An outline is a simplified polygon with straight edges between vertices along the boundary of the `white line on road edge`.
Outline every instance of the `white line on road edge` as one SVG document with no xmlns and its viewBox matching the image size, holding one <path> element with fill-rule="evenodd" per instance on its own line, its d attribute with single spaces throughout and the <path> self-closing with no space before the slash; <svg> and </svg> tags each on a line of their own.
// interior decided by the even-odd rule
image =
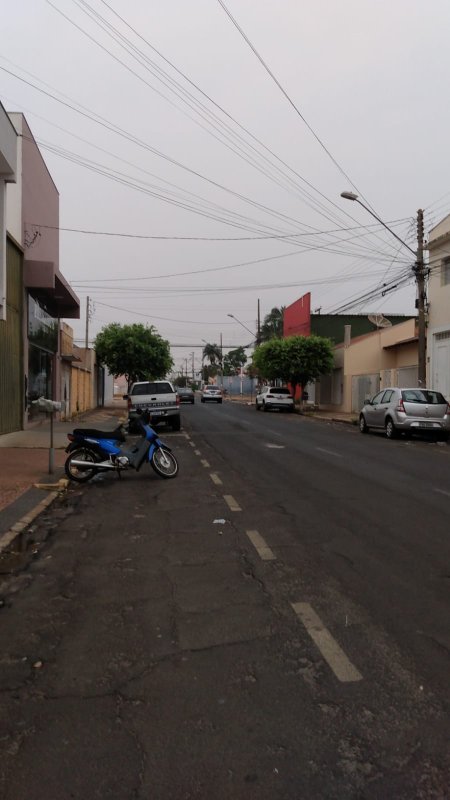
<svg viewBox="0 0 450 800">
<path fill-rule="evenodd" d="M 265 541 L 262 537 L 257 530 L 248 530 L 246 534 L 255 548 L 258 554 L 262 560 L 276 560 L 276 557 L 271 549 L 267 545 Z"/>
<path fill-rule="evenodd" d="M 197 449 L 195 450 L 194 451 L 195 455 L 199 456 L 201 455 L 201 451 Z"/>
<path fill-rule="evenodd" d="M 291 603 L 292 607 L 323 656 L 337 677 L 342 682 L 353 682 L 362 680 L 362 675 L 350 661 L 336 641 L 329 632 L 323 625 L 320 619 L 309 603 Z"/>
<path fill-rule="evenodd" d="M 340 458 L 342 458 L 342 455 L 333 451 L 323 448 L 317 447 L 315 449 L 321 452 Z"/>
<path fill-rule="evenodd" d="M 218 485 L 222 485 L 222 482 L 218 475 L 215 473 L 210 473 L 210 476 L 214 484 Z"/>
<path fill-rule="evenodd" d="M 224 499 L 229 507 L 231 511 L 233 511 L 237 512 L 242 510 L 234 498 L 230 495 L 224 495 Z"/>
<path fill-rule="evenodd" d="M 436 488 L 434 488 L 435 493 L 436 492 L 444 495 L 450 497 L 450 491 L 447 491 Z"/>
<path fill-rule="evenodd" d="M 206 468 L 210 468 L 210 465 L 208 461 L 204 459 L 202 459 L 201 462 L 202 466 Z"/>
<path fill-rule="evenodd" d="M 285 449 L 285 446 L 271 443 L 266 443 L 265 446 L 270 449 Z"/>
</svg>

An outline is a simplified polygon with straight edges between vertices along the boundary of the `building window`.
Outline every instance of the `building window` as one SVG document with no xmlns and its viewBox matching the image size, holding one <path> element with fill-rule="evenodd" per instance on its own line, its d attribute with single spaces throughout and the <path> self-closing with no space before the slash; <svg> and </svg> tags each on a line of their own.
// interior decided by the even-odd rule
<svg viewBox="0 0 450 800">
<path fill-rule="evenodd" d="M 441 284 L 442 286 L 450 284 L 450 258 L 443 260 L 441 268 Z"/>
</svg>

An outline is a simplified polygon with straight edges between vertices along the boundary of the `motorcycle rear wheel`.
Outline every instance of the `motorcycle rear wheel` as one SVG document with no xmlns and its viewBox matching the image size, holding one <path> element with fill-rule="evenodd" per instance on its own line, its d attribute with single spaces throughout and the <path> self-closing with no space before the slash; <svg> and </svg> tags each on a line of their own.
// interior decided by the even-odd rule
<svg viewBox="0 0 450 800">
<path fill-rule="evenodd" d="M 178 472 L 178 462 L 172 452 L 164 448 L 159 448 L 154 451 L 151 461 L 151 464 L 156 473 L 162 477 L 167 479 L 170 478 L 174 478 Z"/>
<path fill-rule="evenodd" d="M 88 481 L 99 471 L 94 467 L 78 467 L 70 463 L 74 460 L 78 460 L 95 463 L 101 460 L 99 456 L 93 449 L 86 447 L 80 447 L 70 453 L 65 463 L 65 473 L 69 479 L 79 483 L 83 483 Z"/>
</svg>

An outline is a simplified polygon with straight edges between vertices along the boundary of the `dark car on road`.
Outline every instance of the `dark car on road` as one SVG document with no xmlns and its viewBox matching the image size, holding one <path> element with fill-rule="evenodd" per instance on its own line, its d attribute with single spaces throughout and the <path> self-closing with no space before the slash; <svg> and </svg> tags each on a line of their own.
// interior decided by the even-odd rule
<svg viewBox="0 0 450 800">
<path fill-rule="evenodd" d="M 180 403 L 188 403 L 195 404 L 195 395 L 193 390 L 189 387 L 180 387 L 177 389 L 177 393 Z"/>
</svg>

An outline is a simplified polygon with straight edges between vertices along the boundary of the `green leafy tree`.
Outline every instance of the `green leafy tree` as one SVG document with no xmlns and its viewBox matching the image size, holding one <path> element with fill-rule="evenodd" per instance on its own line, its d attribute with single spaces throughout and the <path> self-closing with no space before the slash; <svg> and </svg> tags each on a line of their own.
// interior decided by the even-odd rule
<svg viewBox="0 0 450 800">
<path fill-rule="evenodd" d="M 237 373 L 240 369 L 247 361 L 247 357 L 245 353 L 244 347 L 241 346 L 233 350 L 231 350 L 225 355 L 223 369 L 224 367 L 224 375 L 233 375 Z"/>
<path fill-rule="evenodd" d="M 207 343 L 203 349 L 203 357 L 208 359 L 210 365 L 215 366 L 220 365 L 222 360 L 222 355 L 220 346 L 214 343 L 214 344 Z"/>
<path fill-rule="evenodd" d="M 121 325 L 117 323 L 112 323 L 103 328 L 96 338 L 94 344 L 99 361 L 107 366 L 113 376 L 125 375 L 129 387 L 134 381 L 164 378 L 173 365 L 169 342 L 161 337 L 153 326 L 138 324 Z"/>
<path fill-rule="evenodd" d="M 265 316 L 260 332 L 260 341 L 265 342 L 275 338 L 283 338 L 283 320 L 285 307 L 283 306 L 279 308 L 277 307 L 272 308 L 270 312 Z"/>
<path fill-rule="evenodd" d="M 261 375 L 271 381 L 278 379 L 291 384 L 294 396 L 298 384 L 303 388 L 311 381 L 316 380 L 322 375 L 330 373 L 333 367 L 333 347 L 330 340 L 320 336 L 312 335 L 307 337 L 303 336 L 292 336 L 281 339 L 273 339 L 264 343 L 254 351 L 253 363 Z"/>
<path fill-rule="evenodd" d="M 203 349 L 202 354 L 203 359 L 207 358 L 210 364 L 203 364 L 202 375 L 204 383 L 208 382 L 209 377 L 215 377 L 221 369 L 222 363 L 222 352 L 220 346 L 214 343 L 206 343 Z"/>
</svg>

